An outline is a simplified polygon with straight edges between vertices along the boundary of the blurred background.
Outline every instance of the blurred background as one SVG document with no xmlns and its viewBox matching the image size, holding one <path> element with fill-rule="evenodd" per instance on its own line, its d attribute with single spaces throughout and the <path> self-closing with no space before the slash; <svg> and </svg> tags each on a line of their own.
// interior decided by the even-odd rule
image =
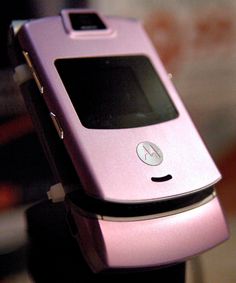
<svg viewBox="0 0 236 283">
<path fill-rule="evenodd" d="M 192 0 L 147 0 L 121 0 L 117 1 L 105 0 L 92 0 L 88 1 L 64 0 L 52 1 L 40 0 L 26 0 L 18 1 L 8 0 L 0 11 L 0 159 L 1 163 L 0 172 L 0 282 L 34 282 L 27 270 L 27 228 L 25 217 L 25 210 L 33 203 L 45 199 L 47 190 L 54 181 L 49 167 L 42 150 L 21 96 L 12 78 L 12 72 L 7 52 L 7 31 L 12 19 L 23 19 L 43 17 L 58 14 L 62 8 L 83 7 L 93 8 L 104 15 L 115 15 L 136 18 L 142 22 L 168 72 L 173 75 L 173 81 L 193 120 L 223 176 L 222 181 L 218 184 L 217 189 L 220 198 L 230 227 L 231 237 L 227 242 L 187 263 L 187 283 L 208 283 L 212 282 L 227 283 L 236 283 L 236 275 L 236 159 L 236 19 L 236 2 L 232 0 L 216 0 L 212 1 Z"/>
</svg>

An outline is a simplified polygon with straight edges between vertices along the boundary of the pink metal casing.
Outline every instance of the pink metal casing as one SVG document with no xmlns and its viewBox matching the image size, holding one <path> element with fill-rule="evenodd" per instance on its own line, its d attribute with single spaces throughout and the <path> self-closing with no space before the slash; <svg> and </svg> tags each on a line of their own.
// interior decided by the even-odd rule
<svg viewBox="0 0 236 283">
<path fill-rule="evenodd" d="M 28 52 L 37 75 L 45 90 L 43 94 L 50 112 L 55 113 L 64 131 L 64 143 L 70 155 L 87 195 L 105 200 L 125 203 L 146 202 L 177 197 L 210 187 L 220 180 L 221 176 L 202 141 L 150 41 L 138 21 L 116 18 L 103 18 L 109 29 L 104 32 L 75 32 L 71 30 L 67 17 L 67 11 L 63 11 L 64 23 L 60 16 L 30 21 L 19 32 L 20 43 L 24 50 Z M 166 215 L 152 215 L 146 218 L 108 219 L 102 216 L 96 218 L 85 214 L 71 203 L 67 203 L 68 209 L 72 215 L 78 229 L 77 239 L 85 257 L 93 271 L 98 272 L 110 268 L 143 268 L 160 266 L 183 261 L 208 249 L 213 247 L 227 239 L 228 232 L 224 217 L 216 195 L 209 201 L 181 211 L 174 211 Z M 83 127 L 76 113 L 54 65 L 55 60 L 61 58 L 134 55 L 145 55 L 149 57 L 165 86 L 179 113 L 179 117 L 170 121 L 155 125 L 137 128 L 114 130 L 92 130 Z M 136 153 L 136 145 L 143 141 L 151 141 L 160 147 L 164 156 L 164 161 L 158 166 L 149 166 L 140 161 Z M 170 174 L 174 177 L 167 182 L 155 183 L 151 181 L 151 177 L 164 176 Z"/>
<path fill-rule="evenodd" d="M 137 202 L 150 201 L 178 196 L 206 188 L 220 180 L 221 176 L 202 141 L 150 41 L 145 33 L 141 24 L 135 20 L 107 17 L 103 19 L 108 27 L 108 31 L 89 32 L 70 32 L 67 21 L 62 22 L 62 17 L 56 16 L 27 22 L 19 32 L 20 43 L 24 50 L 28 52 L 37 75 L 44 88 L 44 98 L 50 111 L 55 114 L 64 132 L 64 143 L 82 182 L 85 191 L 88 195 L 110 201 L 123 202 Z M 94 130 L 83 127 L 65 89 L 54 65 L 56 59 L 62 58 L 106 56 L 139 55 L 139 54 L 148 56 L 166 88 L 179 113 L 179 117 L 170 121 L 154 125 L 129 129 L 109 130 Z M 164 161 L 158 166 L 149 166 L 140 161 L 136 153 L 136 146 L 142 141 L 149 141 L 157 145 L 163 151 Z M 151 181 L 151 177 L 158 177 L 170 174 L 174 177 L 167 182 L 157 183 Z M 64 20 L 67 12 L 64 10 Z"/>
<path fill-rule="evenodd" d="M 110 268 L 118 269 L 131 268 L 153 268 L 158 266 L 162 266 L 184 261 L 205 251 L 225 241 L 228 237 L 228 229 L 217 196 L 214 199 L 204 204 L 185 211 L 170 215 L 165 217 L 156 215 L 156 218 L 144 219 L 112 220 L 91 218 L 83 215 L 79 212 L 77 208 L 70 205 L 72 215 L 78 228 L 78 233 L 76 237 L 83 253 L 90 266 L 95 273 Z"/>
</svg>

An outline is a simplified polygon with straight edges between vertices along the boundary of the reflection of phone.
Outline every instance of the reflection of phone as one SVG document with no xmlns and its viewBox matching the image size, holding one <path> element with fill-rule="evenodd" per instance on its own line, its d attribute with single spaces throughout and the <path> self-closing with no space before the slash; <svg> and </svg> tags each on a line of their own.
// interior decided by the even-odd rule
<svg viewBox="0 0 236 283">
<path fill-rule="evenodd" d="M 82 184 L 83 192 L 77 191 L 68 194 L 66 198 L 69 214 L 69 219 L 87 260 L 95 271 L 111 268 L 129 268 L 152 267 L 181 261 L 191 256 L 199 253 L 225 240 L 228 234 L 223 215 L 213 188 L 214 184 L 220 180 L 221 176 L 196 130 L 188 114 L 140 23 L 133 20 L 114 17 L 102 17 L 92 10 L 63 10 L 60 16 L 28 21 L 19 30 L 17 37 L 24 56 L 47 107 L 60 138 L 63 142 Z"/>
</svg>

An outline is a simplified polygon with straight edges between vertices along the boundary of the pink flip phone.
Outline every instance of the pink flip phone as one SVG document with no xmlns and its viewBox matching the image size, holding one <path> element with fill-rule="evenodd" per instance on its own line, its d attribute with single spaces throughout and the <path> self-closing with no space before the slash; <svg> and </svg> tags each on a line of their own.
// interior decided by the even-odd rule
<svg viewBox="0 0 236 283">
<path fill-rule="evenodd" d="M 140 22 L 136 20 L 116 17 L 106 17 L 90 10 L 69 9 L 63 11 L 58 16 L 26 21 L 17 33 L 18 40 L 27 64 L 34 78 L 58 133 L 58 137 L 64 145 L 83 187 L 67 194 L 65 200 L 72 229 L 87 261 L 95 273 L 108 269 L 152 268 L 184 261 L 219 244 L 228 238 L 228 231 L 224 216 L 213 186 L 222 178 L 206 148 L 180 98 Z"/>
</svg>

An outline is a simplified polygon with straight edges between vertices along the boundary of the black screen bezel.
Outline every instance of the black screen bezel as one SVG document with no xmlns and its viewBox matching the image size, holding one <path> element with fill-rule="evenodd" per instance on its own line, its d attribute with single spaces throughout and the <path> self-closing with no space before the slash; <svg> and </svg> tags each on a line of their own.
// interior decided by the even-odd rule
<svg viewBox="0 0 236 283">
<path fill-rule="evenodd" d="M 164 85 L 153 66 L 149 58 L 144 55 L 131 55 L 127 56 L 115 56 L 97 57 L 75 58 L 70 58 L 56 59 L 55 64 L 56 68 L 82 124 L 85 127 L 91 129 L 118 129 L 139 127 L 162 123 L 177 118 L 179 114 Z M 83 101 L 83 96 L 78 96 L 82 82 L 78 80 L 85 74 L 89 76 L 99 74 L 103 68 L 131 68 L 132 71 L 140 84 L 143 91 L 150 100 L 156 103 L 150 103 L 154 110 L 149 113 L 127 113 L 127 115 L 121 115 L 119 117 L 112 117 L 116 109 L 113 107 L 113 113 L 107 113 L 110 115 L 105 115 L 108 110 L 110 105 L 105 105 L 99 115 L 96 116 L 95 105 L 97 108 L 96 97 L 97 94 L 93 94 L 93 99 L 95 96 L 95 102 L 90 104 Z M 84 88 L 93 88 L 96 78 L 93 78 L 90 84 L 89 80 Z M 159 88 L 159 93 L 157 93 L 157 88 Z M 86 115 L 88 111 L 90 115 Z"/>
</svg>

